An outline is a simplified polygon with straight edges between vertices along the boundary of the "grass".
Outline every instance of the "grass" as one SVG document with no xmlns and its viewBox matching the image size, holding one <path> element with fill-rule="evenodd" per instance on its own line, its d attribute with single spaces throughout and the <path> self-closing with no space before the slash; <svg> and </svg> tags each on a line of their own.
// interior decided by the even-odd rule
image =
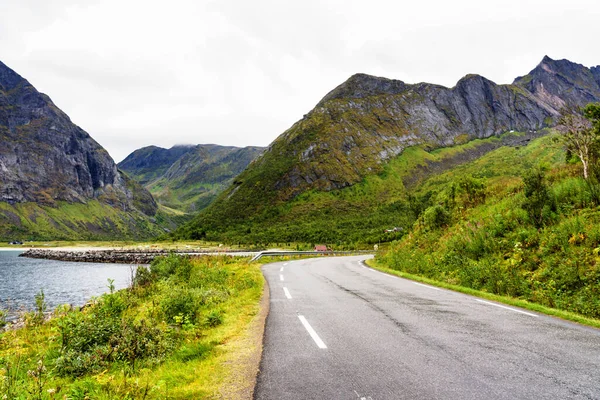
<svg viewBox="0 0 600 400">
<path fill-rule="evenodd" d="M 15 240 L 37 240 L 52 239 L 75 240 L 104 240 L 117 237 L 141 240 L 155 237 L 164 232 L 161 226 L 151 222 L 148 217 L 136 211 L 130 211 L 126 212 L 97 200 L 90 200 L 86 204 L 78 203 L 57 202 L 52 206 L 33 203 L 20 203 L 13 205 L 6 203 L 0 203 L 0 237 L 6 241 Z M 162 218 L 166 225 L 173 217 L 159 211 L 157 218 Z"/>
<path fill-rule="evenodd" d="M 527 145 L 517 148 L 499 148 L 474 161 L 430 177 L 415 188 L 412 194 L 419 199 L 427 196 L 428 202 L 407 234 L 392 244 L 377 256 L 379 262 L 391 269 L 450 285 L 508 298 L 507 302 L 524 301 L 518 304 L 529 308 L 536 307 L 553 315 L 562 311 L 561 317 L 582 322 L 587 318 L 600 319 L 600 212 L 593 194 L 599 189 L 597 184 L 585 182 L 581 176 L 581 166 L 576 163 L 565 163 L 565 152 L 551 135 L 533 141 Z"/>
<path fill-rule="evenodd" d="M 247 358 L 260 351 L 262 332 L 249 330 L 259 311 L 264 281 L 258 263 L 250 265 L 246 261 L 227 257 L 203 257 L 190 260 L 184 257 L 171 256 L 156 260 L 147 274 L 136 274 L 136 287 L 104 295 L 83 311 L 59 308 L 48 322 L 27 325 L 23 328 L 0 333 L 0 397 L 5 394 L 7 398 L 72 399 L 183 399 L 222 398 L 224 394 L 253 386 L 253 378 L 235 369 L 241 364 L 250 365 Z M 109 342 L 102 341 L 107 329 L 113 332 Z M 134 343 L 126 346 L 117 345 L 122 340 Z"/>
<path fill-rule="evenodd" d="M 543 314 L 574 322 L 584 325 L 600 329 L 600 319 L 588 318 L 576 313 L 566 311 L 544 306 L 521 299 L 505 296 L 498 295 L 487 292 L 428 278 L 423 276 L 407 273 L 389 268 L 386 264 L 371 258 L 365 262 L 371 267 L 385 273 L 414 281 L 422 283 L 489 300 L 537 312 Z"/>
<path fill-rule="evenodd" d="M 270 160 L 263 165 L 274 165 L 274 170 L 262 171 L 258 168 L 249 169 L 236 180 L 242 182 L 234 194 L 226 192 L 210 207 L 201 213 L 191 222 L 174 233 L 175 238 L 219 240 L 229 243 L 246 243 L 254 245 L 278 242 L 283 243 L 301 242 L 314 244 L 325 243 L 339 248 L 354 249 L 399 239 L 403 233 L 384 233 L 385 228 L 402 227 L 404 232 L 409 230 L 416 218 L 414 206 L 426 202 L 419 198 L 410 198 L 413 193 L 426 194 L 418 190 L 421 181 L 457 165 L 494 146 L 500 147 L 503 141 L 519 137 L 519 133 L 508 133 L 502 136 L 475 140 L 451 147 L 427 151 L 427 146 L 414 146 L 405 149 L 402 154 L 374 170 L 380 172 L 367 175 L 351 186 L 334 190 L 324 190 L 317 188 L 305 191 L 288 200 L 274 199 L 268 189 L 281 171 L 285 170 L 293 156 L 279 160 L 274 156 L 283 149 L 264 154 Z M 408 189 L 405 185 L 406 181 L 412 185 Z"/>
</svg>

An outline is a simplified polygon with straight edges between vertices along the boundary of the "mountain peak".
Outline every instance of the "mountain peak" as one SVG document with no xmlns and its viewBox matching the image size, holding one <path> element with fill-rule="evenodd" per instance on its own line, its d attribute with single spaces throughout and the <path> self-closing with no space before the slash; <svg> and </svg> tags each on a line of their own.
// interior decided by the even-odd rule
<svg viewBox="0 0 600 400">
<path fill-rule="evenodd" d="M 555 61 L 556 60 L 554 60 L 547 55 L 545 55 L 542 60 L 540 64 L 543 63 L 547 63 Z"/>
<path fill-rule="evenodd" d="M 391 95 L 398 94 L 406 90 L 408 85 L 401 81 L 370 75 L 363 73 L 358 73 L 353 75 L 340 85 L 328 93 L 317 105 L 322 106 L 327 102 L 336 99 L 362 98 L 384 94 Z"/>
<path fill-rule="evenodd" d="M 13 70 L 0 61 L 0 90 L 11 90 L 19 84 L 23 82 L 28 82 Z"/>
<path fill-rule="evenodd" d="M 542 60 L 529 74 L 515 79 L 514 84 L 523 87 L 544 103 L 558 110 L 566 105 L 581 106 L 600 98 L 600 76 L 593 69 L 589 69 L 581 64 L 575 63 L 566 59 L 555 60 L 545 55 Z"/>
</svg>

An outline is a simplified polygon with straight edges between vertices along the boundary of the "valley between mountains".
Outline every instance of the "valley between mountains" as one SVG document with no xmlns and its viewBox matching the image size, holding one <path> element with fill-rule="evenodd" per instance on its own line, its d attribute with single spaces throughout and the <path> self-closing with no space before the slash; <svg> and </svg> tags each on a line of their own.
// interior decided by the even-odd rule
<svg viewBox="0 0 600 400">
<path fill-rule="evenodd" d="M 596 349 L 600 324 L 600 68 L 545 57 L 528 73 L 507 84 L 498 84 L 477 74 L 467 74 L 451 88 L 429 83 L 412 83 L 357 73 L 333 89 L 266 148 L 192 143 L 163 148 L 148 143 L 117 164 L 100 144 L 17 72 L 0 63 L 0 240 L 35 245 L 61 241 L 84 241 L 170 248 L 185 252 L 201 247 L 225 253 L 233 248 L 254 249 L 321 250 L 320 256 L 336 251 L 368 251 L 375 256 L 296 259 L 288 255 L 261 268 L 245 257 L 166 255 L 132 271 L 131 288 L 104 294 L 84 308 L 58 307 L 46 322 L 43 293 L 36 300 L 39 309 L 24 313 L 22 329 L 0 331 L 0 395 L 39 394 L 38 398 L 149 398 L 447 398 L 598 398 Z M 7 326 L 6 315 L 0 309 L 0 325 Z"/>
</svg>

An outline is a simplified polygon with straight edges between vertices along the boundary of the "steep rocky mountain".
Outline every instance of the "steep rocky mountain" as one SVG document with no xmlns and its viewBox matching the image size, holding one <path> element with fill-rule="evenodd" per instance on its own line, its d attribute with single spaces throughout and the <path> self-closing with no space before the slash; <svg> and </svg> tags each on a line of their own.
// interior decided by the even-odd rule
<svg viewBox="0 0 600 400">
<path fill-rule="evenodd" d="M 119 168 L 126 172 L 145 186 L 152 193 L 159 203 L 169 207 L 189 213 L 203 209 L 220 193 L 230 185 L 235 177 L 240 173 L 257 157 L 265 150 L 260 147 L 246 147 L 242 148 L 209 144 L 200 145 L 175 146 L 169 149 L 152 146 L 145 147 L 135 151 L 119 164 Z"/>
<path fill-rule="evenodd" d="M 553 126 L 560 109 L 565 104 L 580 105 L 600 100 L 599 67 L 590 69 L 566 60 L 557 61 L 546 57 L 528 75 L 516 79 L 513 84 L 499 85 L 479 75 L 466 75 L 452 88 L 425 83 L 414 84 L 361 74 L 354 75 L 329 93 L 308 113 L 274 141 L 260 158 L 235 179 L 234 184 L 207 210 L 178 232 L 184 237 L 222 230 L 224 225 L 233 230 L 235 224 L 246 224 L 250 220 L 271 222 L 285 219 L 286 211 L 282 214 L 279 205 L 287 204 L 289 209 L 299 195 L 305 193 L 338 191 L 363 181 L 367 177 L 382 173 L 386 165 L 409 147 L 419 145 L 428 150 L 463 144 L 473 140 L 493 137 L 512 131 L 534 133 L 546 127 Z"/>
<path fill-rule="evenodd" d="M 68 116 L 57 107 L 47 95 L 40 93 L 26 80 L 0 61 L 0 187 L 0 236 L 21 235 L 39 237 L 52 237 L 52 233 L 64 233 L 66 237 L 113 237 L 122 234 L 138 237 L 145 237 L 158 233 L 158 228 L 153 226 L 149 219 L 157 213 L 157 205 L 148 191 L 119 171 L 109 154 L 81 128 L 72 123 Z M 85 213 L 85 206 L 93 203 L 95 217 L 86 216 L 81 218 L 55 211 L 64 206 L 77 204 L 78 212 Z M 34 226 L 37 225 L 49 225 L 42 235 Z"/>
</svg>

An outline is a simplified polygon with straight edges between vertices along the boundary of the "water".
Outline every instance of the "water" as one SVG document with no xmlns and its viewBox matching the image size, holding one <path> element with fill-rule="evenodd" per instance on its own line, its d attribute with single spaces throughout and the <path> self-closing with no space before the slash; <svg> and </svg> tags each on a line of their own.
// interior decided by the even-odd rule
<svg viewBox="0 0 600 400">
<path fill-rule="evenodd" d="M 115 290 L 121 289 L 129 286 L 131 282 L 132 271 L 135 271 L 135 266 L 122 264 L 80 263 L 17 257 L 22 251 L 0 251 L 0 308 L 9 311 L 9 319 L 14 319 L 21 311 L 33 309 L 35 302 L 33 297 L 43 289 L 45 296 L 45 300 L 50 310 L 61 304 L 83 305 L 91 298 L 109 292 L 108 279 L 114 279 Z"/>
</svg>

